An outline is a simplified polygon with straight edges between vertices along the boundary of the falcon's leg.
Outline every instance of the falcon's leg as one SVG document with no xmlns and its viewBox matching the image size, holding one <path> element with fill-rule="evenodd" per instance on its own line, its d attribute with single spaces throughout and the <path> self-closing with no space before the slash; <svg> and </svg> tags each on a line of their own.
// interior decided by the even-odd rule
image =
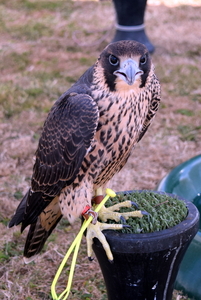
<svg viewBox="0 0 201 300">
<path fill-rule="evenodd" d="M 103 230 L 108 229 L 118 230 L 128 226 L 129 225 L 121 224 L 110 224 L 98 222 L 98 220 L 96 223 L 97 218 L 95 218 L 89 226 L 88 225 L 86 237 L 87 243 L 87 250 L 89 259 L 91 260 L 92 250 L 93 238 L 95 237 L 99 239 L 102 244 L 103 247 L 109 260 L 111 261 L 113 260 L 113 256 L 111 252 L 109 244 L 108 244 L 104 235 L 102 232 Z M 115 210 L 119 210 L 122 207 L 131 207 L 134 203 L 130 201 L 127 201 L 123 202 L 107 208 L 104 205 L 101 209 L 98 214 L 99 219 L 101 219 L 105 223 L 108 219 L 112 219 L 118 222 L 122 220 L 124 221 L 130 217 L 139 217 L 141 218 L 146 212 L 139 211 L 135 211 L 123 213 L 115 212 Z M 96 196 L 93 200 L 93 202 L 98 203 L 100 203 L 103 198 L 102 193 L 102 189 L 98 189 L 96 192 Z M 94 212 L 90 209 L 88 211 L 83 214 L 85 218 L 88 218 L 88 215 L 93 215 Z M 98 199 L 98 201 L 95 200 Z"/>
</svg>

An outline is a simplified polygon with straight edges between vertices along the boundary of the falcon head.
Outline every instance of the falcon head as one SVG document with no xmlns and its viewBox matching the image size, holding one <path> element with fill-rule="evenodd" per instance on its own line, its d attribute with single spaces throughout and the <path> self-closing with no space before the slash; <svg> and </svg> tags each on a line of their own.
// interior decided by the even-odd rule
<svg viewBox="0 0 201 300">
<path fill-rule="evenodd" d="M 125 40 L 109 44 L 103 51 L 100 56 L 98 61 L 97 68 L 99 68 L 99 76 L 101 72 L 105 83 L 110 91 L 118 91 L 135 89 L 144 87 L 146 83 L 149 73 L 151 69 L 151 61 L 149 53 L 146 47 L 142 44 L 138 42 L 129 40 Z"/>
</svg>

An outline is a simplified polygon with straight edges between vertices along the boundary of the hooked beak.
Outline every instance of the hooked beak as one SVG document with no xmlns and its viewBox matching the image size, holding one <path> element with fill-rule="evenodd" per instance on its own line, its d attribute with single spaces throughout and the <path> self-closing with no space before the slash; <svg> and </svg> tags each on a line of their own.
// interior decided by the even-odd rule
<svg viewBox="0 0 201 300">
<path fill-rule="evenodd" d="M 143 71 L 138 68 L 137 64 L 134 60 L 130 58 L 122 62 L 122 67 L 119 67 L 121 68 L 117 70 L 112 74 L 114 74 L 125 81 L 128 85 L 133 85 L 134 81 L 135 81 L 136 77 L 138 77 L 143 74 Z"/>
</svg>

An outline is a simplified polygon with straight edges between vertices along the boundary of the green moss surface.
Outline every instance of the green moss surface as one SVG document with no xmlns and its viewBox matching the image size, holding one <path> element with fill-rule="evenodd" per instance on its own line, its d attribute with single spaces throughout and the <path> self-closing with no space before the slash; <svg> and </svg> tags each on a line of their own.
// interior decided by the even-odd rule
<svg viewBox="0 0 201 300">
<path fill-rule="evenodd" d="M 178 224 L 186 218 L 188 211 L 185 202 L 179 200 L 176 196 L 171 197 L 165 194 L 159 194 L 152 192 L 148 191 L 142 191 L 141 193 L 137 192 L 134 192 L 130 194 L 119 194 L 114 198 L 107 200 L 106 207 L 128 200 L 135 202 L 138 206 L 138 210 L 134 205 L 130 208 L 120 208 L 120 212 L 125 212 L 137 210 L 146 211 L 149 215 L 145 215 L 141 218 L 135 218 L 131 217 L 126 220 L 126 224 L 131 226 L 129 228 L 125 228 L 121 230 L 124 233 L 146 233 L 163 230 L 174 226 Z M 108 223 L 117 223 L 112 220 L 108 220 Z"/>
</svg>

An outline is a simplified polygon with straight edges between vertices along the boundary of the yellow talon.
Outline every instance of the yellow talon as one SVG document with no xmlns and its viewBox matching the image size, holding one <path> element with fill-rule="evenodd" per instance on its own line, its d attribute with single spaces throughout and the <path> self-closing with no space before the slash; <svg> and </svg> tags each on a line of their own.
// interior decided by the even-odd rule
<svg viewBox="0 0 201 300">
<path fill-rule="evenodd" d="M 109 260 L 109 261 L 113 261 L 113 256 L 108 243 L 103 233 L 102 232 L 103 230 L 108 229 L 119 230 L 123 228 L 123 225 L 121 224 L 110 224 L 97 222 L 96 224 L 89 223 L 86 236 L 87 246 L 87 252 L 89 260 L 91 260 L 93 250 L 92 249 L 93 239 L 94 237 L 98 238 L 102 245 L 104 249 Z"/>
</svg>

